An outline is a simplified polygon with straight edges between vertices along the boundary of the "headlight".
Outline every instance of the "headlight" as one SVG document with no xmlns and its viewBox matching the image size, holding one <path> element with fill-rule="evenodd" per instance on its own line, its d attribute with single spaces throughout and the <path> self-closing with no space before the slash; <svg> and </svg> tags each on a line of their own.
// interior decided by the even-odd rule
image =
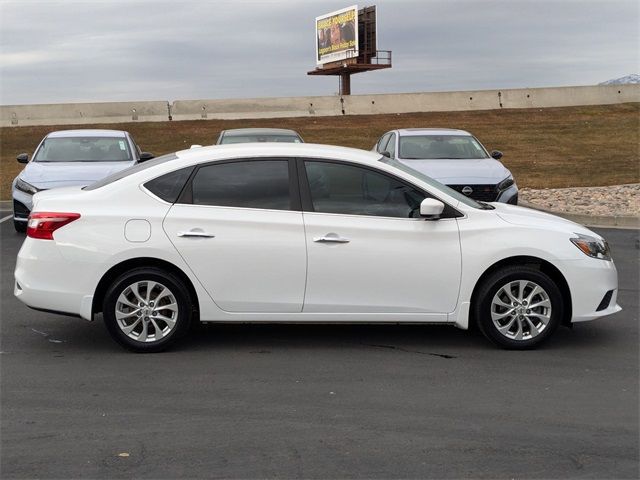
<svg viewBox="0 0 640 480">
<path fill-rule="evenodd" d="M 15 187 L 19 190 L 28 194 L 33 195 L 39 191 L 40 191 L 38 188 L 18 178 Z"/>
<path fill-rule="evenodd" d="M 514 180 L 512 176 L 510 176 L 505 179 L 499 183 L 497 187 L 499 191 L 503 191 L 514 185 Z"/>
<path fill-rule="evenodd" d="M 591 257 L 604 260 L 611 260 L 610 249 L 608 244 L 605 240 L 596 238 L 588 235 L 577 234 L 578 236 L 570 239 L 572 243 L 578 247 L 583 253 Z"/>
</svg>

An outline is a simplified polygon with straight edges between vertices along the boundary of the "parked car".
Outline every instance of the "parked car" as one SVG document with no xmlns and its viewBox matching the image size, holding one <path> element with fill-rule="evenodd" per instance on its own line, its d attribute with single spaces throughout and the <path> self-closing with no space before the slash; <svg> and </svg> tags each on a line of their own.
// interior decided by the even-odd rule
<svg viewBox="0 0 640 480">
<path fill-rule="evenodd" d="M 518 196 L 518 189 L 512 174 L 500 161 L 503 155 L 500 151 L 494 150 L 489 154 L 485 147 L 472 135 L 464 130 L 418 128 L 395 130 L 385 133 L 379 140 L 374 148 L 377 152 L 395 159 L 439 181 L 473 199 L 488 202 L 499 202 L 517 204 Z"/>
<path fill-rule="evenodd" d="M 45 136 L 36 149 L 31 162 L 27 153 L 23 153 L 17 156 L 17 162 L 27 164 L 12 183 L 13 210 L 14 227 L 19 232 L 25 232 L 28 218 L 32 208 L 32 196 L 39 191 L 68 186 L 84 186 L 111 174 L 152 158 L 153 154 L 142 152 L 129 133 L 124 131 L 87 129 L 85 130 L 68 130 L 52 132 Z"/>
<path fill-rule="evenodd" d="M 15 270 L 15 296 L 30 307 L 79 316 L 90 321 L 101 311 L 108 330 L 116 341 L 134 351 L 160 351 L 185 334 L 191 322 L 438 323 L 466 329 L 472 321 L 498 346 L 517 349 L 534 347 L 548 338 L 558 326 L 592 319 L 617 312 L 617 273 L 605 239 L 587 228 L 549 214 L 511 205 L 479 203 L 392 159 L 379 160 L 379 154 L 340 147 L 303 144 L 250 144 L 186 150 L 149 161 L 87 186 L 38 192 Z"/>
<path fill-rule="evenodd" d="M 288 143 L 304 143 L 302 138 L 295 130 L 272 128 L 242 128 L 240 129 L 231 129 L 221 131 L 217 140 L 216 144 L 231 144 L 242 143 L 265 142 Z"/>
</svg>

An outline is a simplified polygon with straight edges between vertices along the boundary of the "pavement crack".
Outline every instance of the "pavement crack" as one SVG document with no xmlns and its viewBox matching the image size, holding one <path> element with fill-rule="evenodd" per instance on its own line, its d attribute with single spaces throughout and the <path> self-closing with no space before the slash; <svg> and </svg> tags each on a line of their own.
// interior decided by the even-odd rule
<svg viewBox="0 0 640 480">
<path fill-rule="evenodd" d="M 414 353 L 423 355 L 434 356 L 447 359 L 453 359 L 458 357 L 452 355 L 421 351 L 419 350 L 409 349 L 401 347 L 395 345 L 379 344 L 371 344 L 361 343 L 361 345 L 366 346 L 377 348 L 383 348 L 387 349 L 396 350 L 408 353 Z"/>
</svg>

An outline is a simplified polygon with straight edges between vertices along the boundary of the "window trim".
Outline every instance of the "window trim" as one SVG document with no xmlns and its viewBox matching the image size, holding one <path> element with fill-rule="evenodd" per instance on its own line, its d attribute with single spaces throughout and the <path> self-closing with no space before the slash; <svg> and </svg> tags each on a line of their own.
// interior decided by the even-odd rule
<svg viewBox="0 0 640 480">
<path fill-rule="evenodd" d="M 229 208 L 237 208 L 259 210 L 284 211 L 302 211 L 300 191 L 298 179 L 298 173 L 295 158 L 289 157 L 246 157 L 212 161 L 196 165 L 188 179 L 175 204 L 188 205 L 202 207 Z M 225 205 L 202 205 L 193 203 L 193 181 L 199 170 L 206 167 L 225 164 L 234 163 L 254 162 L 255 161 L 286 161 L 288 168 L 289 198 L 290 209 L 273 209 L 257 207 L 248 207 Z"/>
<path fill-rule="evenodd" d="M 406 186 L 417 190 L 427 197 L 436 199 L 444 203 L 445 207 L 441 220 L 461 218 L 466 216 L 462 212 L 429 191 L 394 175 L 371 166 L 349 161 L 312 157 L 298 157 L 296 160 L 298 170 L 302 211 L 305 213 L 310 213 L 328 215 L 336 215 L 351 216 L 369 218 L 376 218 L 418 221 L 425 221 L 423 217 L 409 218 L 372 215 L 365 215 L 344 213 L 328 212 L 318 212 L 314 209 L 312 200 L 310 187 L 304 163 L 307 161 L 326 163 L 332 163 L 365 169 L 381 175 L 385 176 Z"/>
</svg>

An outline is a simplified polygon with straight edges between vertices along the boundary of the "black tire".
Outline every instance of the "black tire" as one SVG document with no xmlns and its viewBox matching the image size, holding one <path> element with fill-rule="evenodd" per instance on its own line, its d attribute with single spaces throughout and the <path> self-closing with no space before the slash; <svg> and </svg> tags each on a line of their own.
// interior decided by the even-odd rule
<svg viewBox="0 0 640 480">
<path fill-rule="evenodd" d="M 163 351 L 173 345 L 189 331 L 193 313 L 192 300 L 188 290 L 180 279 L 171 273 L 156 267 L 140 267 L 127 272 L 115 279 L 106 292 L 103 303 L 103 317 L 107 329 L 114 340 L 127 349 L 139 353 L 150 353 Z M 168 333 L 162 334 L 162 338 L 145 342 L 132 338 L 122 330 L 121 325 L 116 317 L 116 309 L 120 295 L 133 295 L 133 290 L 128 288 L 138 282 L 143 286 L 142 294 L 148 298 L 148 294 L 144 289 L 144 285 L 148 287 L 154 283 L 160 285 L 150 289 L 155 293 L 162 287 L 166 287 L 175 299 L 176 311 L 175 322 Z M 149 317 L 132 315 L 123 321 L 132 325 L 137 320 L 141 322 L 131 334 L 142 334 L 141 329 L 146 328 L 144 336 L 148 337 L 148 333 L 153 332 L 154 337 L 159 334 L 154 332 L 159 324 L 162 333 L 163 327 L 169 328 L 170 323 L 164 323 L 151 315 L 154 308 L 145 306 L 148 311 Z M 171 311 L 164 309 L 162 305 L 154 307 L 168 315 L 172 315 Z M 158 301 L 169 301 L 165 298 Z M 120 303 L 119 308 L 124 304 Z"/>
<path fill-rule="evenodd" d="M 506 267 L 496 271 L 486 278 L 480 286 L 472 306 L 477 325 L 484 336 L 497 345 L 506 349 L 521 350 L 535 348 L 547 340 L 561 323 L 564 313 L 564 301 L 561 291 L 553 279 L 534 266 L 524 265 Z M 543 289 L 548 296 L 551 311 L 549 320 L 544 329 L 531 338 L 515 339 L 509 338 L 507 334 L 514 335 L 512 331 L 502 334 L 492 319 L 492 305 L 494 297 L 503 286 L 520 280 L 533 282 Z M 505 318 L 503 327 L 508 323 L 510 319 L 515 319 L 514 331 L 518 329 L 518 314 Z M 522 322 L 522 331 L 531 333 L 532 327 L 526 318 Z M 525 317 L 527 312 L 526 307 L 519 304 L 518 308 L 524 307 Z M 544 311 L 544 307 L 538 307 L 538 312 Z M 534 316 L 533 323 L 540 321 Z M 527 284 L 529 288 L 532 290 L 531 284 Z M 505 306 L 503 312 L 508 311 Z M 513 286 L 517 289 L 518 285 Z"/>
<path fill-rule="evenodd" d="M 14 227 L 17 233 L 25 233 L 27 228 L 27 223 L 14 220 L 13 221 Z"/>
</svg>

